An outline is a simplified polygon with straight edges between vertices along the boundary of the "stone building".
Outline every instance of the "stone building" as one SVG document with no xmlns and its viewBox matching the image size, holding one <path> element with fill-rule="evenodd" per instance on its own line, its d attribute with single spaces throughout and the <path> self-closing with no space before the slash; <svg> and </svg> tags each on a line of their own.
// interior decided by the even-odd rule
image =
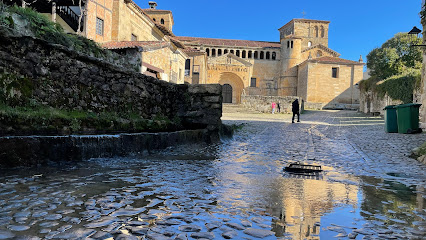
<svg viewBox="0 0 426 240">
<path fill-rule="evenodd" d="M 328 36 L 329 22 L 320 20 L 294 19 L 279 29 L 280 35 L 280 42 L 270 42 L 220 39 L 185 37 L 175 37 L 189 47 L 207 54 L 207 71 L 200 73 L 200 79 L 204 79 L 208 83 L 219 83 L 223 85 L 224 97 L 224 102 L 239 103 L 242 94 L 251 95 L 278 96 L 300 96 L 305 102 L 317 104 L 321 107 L 338 108 L 348 106 L 356 106 L 359 102 L 359 95 L 358 82 L 362 80 L 363 66 L 362 58 L 358 61 L 352 61 L 339 58 L 340 54 L 328 48 Z M 193 66 L 201 66 L 206 65 L 202 59 L 189 59 L 186 68 L 190 70 L 185 80 L 191 83 L 193 78 L 191 68 Z"/>
<path fill-rule="evenodd" d="M 174 19 L 171 11 L 157 9 L 157 3 L 149 1 L 149 8 L 142 9 L 131 0 L 82 0 L 82 8 L 78 7 L 80 1 L 65 0 L 35 1 L 31 6 L 48 15 L 55 21 L 63 25 L 66 30 L 72 32 L 79 32 L 83 35 L 100 43 L 105 47 L 115 51 L 128 52 L 132 51 L 137 61 L 141 62 L 140 72 L 167 81 L 177 83 L 203 84 L 218 83 L 223 85 L 224 103 L 241 103 L 241 95 L 286 96 L 297 96 L 302 98 L 306 104 L 315 104 L 320 107 L 336 108 L 346 105 L 353 106 L 359 103 L 358 81 L 362 80 L 363 64 L 361 58 L 358 62 L 339 58 L 340 54 L 328 48 L 328 39 L 329 21 L 304 19 L 293 19 L 279 29 L 280 42 L 273 42 L 204 38 L 175 36 L 173 33 Z M 4 0 L 8 2 L 22 2 L 22 0 Z M 78 19 L 83 11 L 82 22 Z"/>
</svg>

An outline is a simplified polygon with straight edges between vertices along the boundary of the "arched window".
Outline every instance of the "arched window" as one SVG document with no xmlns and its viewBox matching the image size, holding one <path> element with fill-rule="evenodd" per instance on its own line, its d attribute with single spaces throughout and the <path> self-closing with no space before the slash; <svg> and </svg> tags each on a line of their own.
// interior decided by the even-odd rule
<svg viewBox="0 0 426 240">
<path fill-rule="evenodd" d="M 157 19 L 153 18 L 153 21 L 156 22 L 156 20 Z"/>
<path fill-rule="evenodd" d="M 238 56 L 239 58 L 240 54 L 240 50 L 236 50 L 236 56 Z"/>
<path fill-rule="evenodd" d="M 242 58 L 246 58 L 246 51 L 244 49 L 242 52 Z"/>
<path fill-rule="evenodd" d="M 248 51 L 248 58 L 251 59 L 252 57 L 252 51 Z"/>
<path fill-rule="evenodd" d="M 222 55 L 222 49 L 218 49 L 217 53 L 219 57 L 220 56 Z"/>
<path fill-rule="evenodd" d="M 270 58 L 270 52 L 266 52 L 266 59 L 269 60 Z"/>
<path fill-rule="evenodd" d="M 254 59 L 258 59 L 258 55 L 259 55 L 257 50 L 256 52 L 255 50 L 254 55 Z"/>
<path fill-rule="evenodd" d="M 318 50 L 316 55 L 317 57 L 321 57 L 322 56 L 322 52 L 319 50 Z"/>
<path fill-rule="evenodd" d="M 291 48 L 293 48 L 293 41 L 291 41 Z"/>
<path fill-rule="evenodd" d="M 311 47 L 312 46 L 312 42 L 310 40 L 308 43 L 308 47 Z"/>
<path fill-rule="evenodd" d="M 230 50 L 230 53 L 234 54 L 234 50 Z"/>
<path fill-rule="evenodd" d="M 206 50 L 207 56 L 210 56 L 210 51 L 208 47 Z"/>
<path fill-rule="evenodd" d="M 318 28 L 316 25 L 314 29 L 315 33 L 315 37 L 318 37 L 319 36 L 318 32 Z"/>
<path fill-rule="evenodd" d="M 264 59 L 264 52 L 262 50 L 260 53 L 260 59 Z"/>
<path fill-rule="evenodd" d="M 211 56 L 214 57 L 216 56 L 216 49 L 212 49 L 211 52 Z"/>
<path fill-rule="evenodd" d="M 276 60 L 276 52 L 272 52 L 272 60 Z"/>
<path fill-rule="evenodd" d="M 287 48 L 290 48 L 290 41 L 287 41 Z"/>
<path fill-rule="evenodd" d="M 225 49 L 224 52 L 224 54 L 227 54 L 228 53 L 228 49 Z"/>
<path fill-rule="evenodd" d="M 325 34 L 325 31 L 323 26 L 321 26 L 321 31 L 320 29 L 321 37 L 322 38 L 324 38 Z"/>
<path fill-rule="evenodd" d="M 161 24 L 164 24 L 165 23 L 164 19 L 161 19 Z"/>
</svg>

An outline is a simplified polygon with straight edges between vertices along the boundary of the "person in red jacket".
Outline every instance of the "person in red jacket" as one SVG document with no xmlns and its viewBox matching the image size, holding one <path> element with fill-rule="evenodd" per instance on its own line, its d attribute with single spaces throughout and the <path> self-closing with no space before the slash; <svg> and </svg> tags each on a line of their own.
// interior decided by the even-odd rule
<svg viewBox="0 0 426 240">
<path fill-rule="evenodd" d="M 272 102 L 272 114 L 276 113 L 275 112 L 276 107 L 276 103 L 274 102 Z"/>
</svg>

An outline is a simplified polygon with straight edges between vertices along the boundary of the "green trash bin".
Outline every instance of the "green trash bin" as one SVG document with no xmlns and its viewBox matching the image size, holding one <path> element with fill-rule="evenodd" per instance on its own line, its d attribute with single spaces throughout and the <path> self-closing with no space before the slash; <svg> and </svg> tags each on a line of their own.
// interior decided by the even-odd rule
<svg viewBox="0 0 426 240">
<path fill-rule="evenodd" d="M 398 133 L 415 133 L 420 132 L 419 125 L 419 109 L 421 105 L 421 104 L 414 103 L 410 103 L 408 104 L 404 104 L 395 106 L 397 114 L 398 129 Z"/>
<path fill-rule="evenodd" d="M 396 110 L 395 105 L 389 105 L 384 108 L 385 112 L 384 116 L 385 122 L 385 132 L 390 133 L 398 133 L 398 129 L 397 114 Z"/>
</svg>

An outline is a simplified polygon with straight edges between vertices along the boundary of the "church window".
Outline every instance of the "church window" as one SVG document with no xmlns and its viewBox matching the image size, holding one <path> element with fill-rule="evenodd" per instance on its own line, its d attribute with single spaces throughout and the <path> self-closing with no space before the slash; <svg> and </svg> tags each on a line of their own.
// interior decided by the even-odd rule
<svg viewBox="0 0 426 240">
<path fill-rule="evenodd" d="M 318 28 L 319 27 L 315 26 L 315 37 L 316 37 L 320 36 L 318 34 Z"/>
<path fill-rule="evenodd" d="M 287 48 L 290 48 L 290 41 L 287 41 Z"/>
<path fill-rule="evenodd" d="M 212 49 L 211 52 L 211 56 L 214 57 L 216 56 L 216 49 Z"/>
<path fill-rule="evenodd" d="M 238 56 L 240 56 L 240 51 L 238 50 L 236 50 L 236 56 L 240 57 Z"/>
<path fill-rule="evenodd" d="M 252 51 L 248 51 L 248 58 L 251 59 L 252 57 Z"/>
<path fill-rule="evenodd" d="M 272 52 L 272 60 L 276 60 L 276 52 Z"/>
<path fill-rule="evenodd" d="M 189 76 L 190 74 L 190 59 L 186 59 L 185 64 L 185 76 Z"/>
<path fill-rule="evenodd" d="M 227 54 L 228 53 L 228 49 L 225 49 L 224 52 L 224 54 Z"/>
<path fill-rule="evenodd" d="M 222 54 L 222 49 L 218 49 L 217 52 L 218 56 L 221 56 Z"/>
<path fill-rule="evenodd" d="M 242 58 L 246 58 L 246 51 L 244 49 L 242 52 Z"/>
<path fill-rule="evenodd" d="M 165 23 L 164 19 L 161 19 L 161 24 L 165 24 Z"/>
<path fill-rule="evenodd" d="M 293 48 L 293 41 L 291 41 L 291 48 Z"/>
<path fill-rule="evenodd" d="M 96 34 L 103 36 L 104 28 L 104 20 L 99 18 L 96 18 Z"/>
<path fill-rule="evenodd" d="M 270 58 L 270 52 L 266 52 L 266 59 L 269 60 Z"/>
<path fill-rule="evenodd" d="M 324 38 L 325 34 L 325 31 L 323 26 L 321 26 L 321 38 Z"/>
<path fill-rule="evenodd" d="M 264 52 L 262 50 L 260 53 L 260 59 L 264 59 Z"/>
<path fill-rule="evenodd" d="M 250 87 L 256 87 L 256 78 L 251 78 L 250 85 Z"/>
<path fill-rule="evenodd" d="M 322 52 L 318 50 L 316 55 L 317 57 L 321 57 L 322 56 Z"/>
<path fill-rule="evenodd" d="M 311 47 L 312 46 L 312 42 L 310 40 L 308 43 L 308 47 Z"/>
<path fill-rule="evenodd" d="M 207 56 L 210 56 L 210 51 L 208 47 L 206 50 Z"/>
<path fill-rule="evenodd" d="M 254 59 L 258 59 L 258 51 L 255 51 L 254 54 Z"/>
<path fill-rule="evenodd" d="M 334 78 L 338 78 L 338 68 L 332 68 L 332 77 Z"/>
</svg>

